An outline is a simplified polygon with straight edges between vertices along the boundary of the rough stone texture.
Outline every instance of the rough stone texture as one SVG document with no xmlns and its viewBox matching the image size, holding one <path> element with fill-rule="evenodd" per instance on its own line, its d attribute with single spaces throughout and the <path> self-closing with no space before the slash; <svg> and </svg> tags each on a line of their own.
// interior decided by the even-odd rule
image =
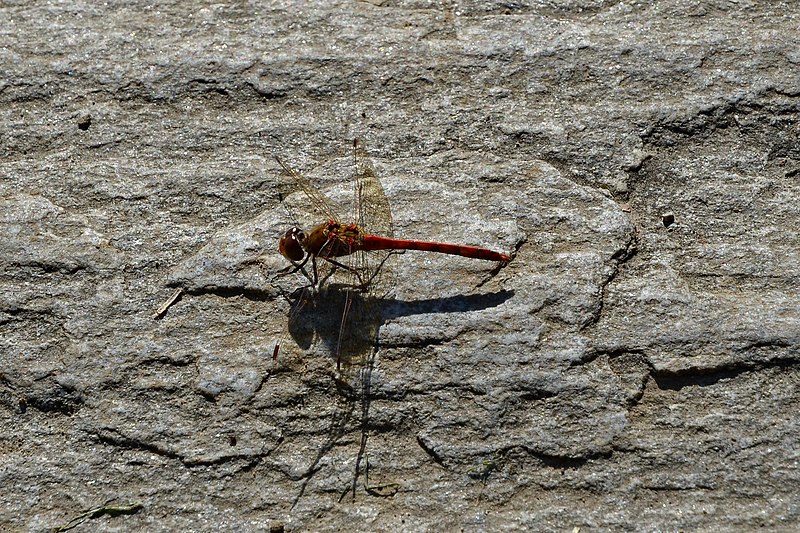
<svg viewBox="0 0 800 533">
<path fill-rule="evenodd" d="M 5 531 L 45 531 L 85 518 L 75 531 L 446 530 L 790 530 L 800 521 L 799 419 L 800 295 L 800 167 L 798 9 L 792 2 L 543 0 L 531 2 L 396 2 L 176 4 L 19 3 L 0 6 L 0 111 L 0 285 L 0 484 L 0 527 Z M 302 280 L 271 276 L 285 265 L 274 247 L 290 219 L 281 202 L 298 199 L 271 155 L 280 155 L 328 192 L 347 181 L 348 142 L 364 137 L 392 204 L 397 235 L 494 247 L 517 253 L 508 266 L 410 251 L 394 263 L 395 296 L 378 299 L 379 343 L 362 367 L 337 379 L 328 329 L 307 318 L 304 332 L 292 331 L 273 367 L 272 348 L 286 326 L 289 307 L 281 293 Z M 174 289 L 187 291 L 158 321 L 151 315 Z M 108 503 L 121 508 L 81 515 Z"/>
</svg>

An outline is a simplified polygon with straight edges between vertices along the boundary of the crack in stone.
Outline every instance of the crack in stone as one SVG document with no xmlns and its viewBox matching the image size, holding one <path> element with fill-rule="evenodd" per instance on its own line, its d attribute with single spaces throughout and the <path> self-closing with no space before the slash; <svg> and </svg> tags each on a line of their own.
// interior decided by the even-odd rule
<svg viewBox="0 0 800 533">
<path fill-rule="evenodd" d="M 583 331 L 596 325 L 601 319 L 607 294 L 607 288 L 615 279 L 625 264 L 632 259 L 636 255 L 638 250 L 637 245 L 638 241 L 635 227 L 629 235 L 629 237 L 624 247 L 619 249 L 611 256 L 610 261 L 613 265 L 613 270 L 601 283 L 598 290 L 597 305 L 595 309 L 583 324 L 579 325 L 579 331 Z"/>
</svg>

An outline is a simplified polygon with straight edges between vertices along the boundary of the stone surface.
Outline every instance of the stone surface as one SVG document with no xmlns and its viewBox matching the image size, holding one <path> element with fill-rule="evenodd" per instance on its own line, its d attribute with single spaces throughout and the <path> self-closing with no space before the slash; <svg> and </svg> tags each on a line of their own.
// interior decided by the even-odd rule
<svg viewBox="0 0 800 533">
<path fill-rule="evenodd" d="M 416 530 L 790 530 L 800 520 L 800 373 L 800 237 L 800 169 L 798 13 L 790 3 L 668 1 L 649 3 L 578 0 L 559 2 L 376 2 L 236 4 L 7 4 L 0 8 L 5 30 L 0 34 L 2 138 L 0 145 L 0 401 L 0 526 L 7 531 L 44 531 L 82 521 L 75 531 Z M 397 236 L 472 244 L 515 253 L 508 266 L 413 251 L 392 259 L 393 291 L 368 300 L 368 316 L 350 326 L 377 334 L 377 345 L 361 362 L 337 374 L 335 357 L 340 292 L 323 293 L 287 326 L 290 307 L 284 296 L 303 283 L 299 276 L 275 277 L 286 265 L 275 244 L 303 200 L 273 158 L 277 154 L 346 208 L 350 141 L 363 138 L 392 205 Z M 184 292 L 157 320 L 152 315 L 177 287 Z"/>
</svg>

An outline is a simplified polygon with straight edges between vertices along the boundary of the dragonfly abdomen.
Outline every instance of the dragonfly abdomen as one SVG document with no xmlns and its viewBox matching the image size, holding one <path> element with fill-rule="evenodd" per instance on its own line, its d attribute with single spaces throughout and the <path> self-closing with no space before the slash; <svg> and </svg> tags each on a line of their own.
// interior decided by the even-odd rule
<svg viewBox="0 0 800 533">
<path fill-rule="evenodd" d="M 412 240 L 393 239 L 366 234 L 362 237 L 358 246 L 361 249 L 366 251 L 377 250 L 390 250 L 394 249 L 415 250 L 434 252 L 493 261 L 507 262 L 511 259 L 508 255 L 490 250 L 471 246 Z"/>
</svg>

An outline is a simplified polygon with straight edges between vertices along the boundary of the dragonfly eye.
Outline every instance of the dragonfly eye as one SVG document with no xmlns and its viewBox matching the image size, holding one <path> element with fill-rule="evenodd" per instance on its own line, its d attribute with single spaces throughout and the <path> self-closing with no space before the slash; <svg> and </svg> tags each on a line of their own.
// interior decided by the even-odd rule
<svg viewBox="0 0 800 533">
<path fill-rule="evenodd" d="M 279 250 L 282 255 L 288 259 L 295 262 L 300 261 L 305 257 L 305 251 L 301 243 L 305 240 L 305 235 L 302 230 L 296 227 L 292 227 L 284 233 L 279 242 Z"/>
</svg>

